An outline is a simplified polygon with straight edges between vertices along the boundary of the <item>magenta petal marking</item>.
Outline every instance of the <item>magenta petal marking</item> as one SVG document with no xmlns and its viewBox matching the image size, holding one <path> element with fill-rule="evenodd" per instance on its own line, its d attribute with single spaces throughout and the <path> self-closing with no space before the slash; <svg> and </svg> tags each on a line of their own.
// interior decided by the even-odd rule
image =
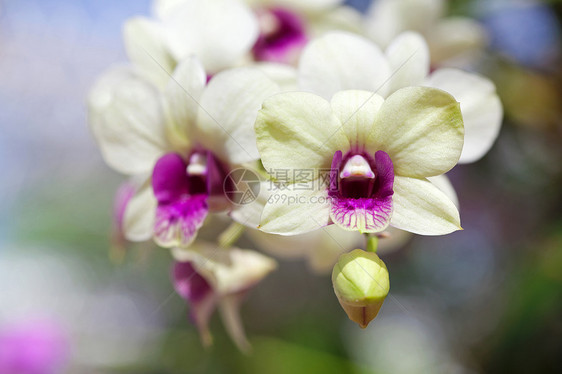
<svg viewBox="0 0 562 374">
<path fill-rule="evenodd" d="M 172 152 L 161 157 L 157 162 L 153 170 L 152 181 L 153 190 L 158 204 L 168 204 L 180 198 L 184 195 L 189 194 L 189 180 L 186 171 L 187 165 L 180 155 Z"/>
<path fill-rule="evenodd" d="M 191 176 L 187 174 L 187 163 L 177 154 L 172 153 L 162 156 L 157 162 L 153 172 L 152 183 L 155 196 L 158 203 L 155 222 L 154 237 L 158 244 L 167 247 L 178 245 L 187 246 L 193 241 L 198 230 L 202 225 L 208 213 L 207 198 L 208 197 L 203 177 L 199 175 Z"/>
<path fill-rule="evenodd" d="M 368 198 L 355 199 L 349 198 L 340 198 L 333 200 L 331 211 L 331 219 L 340 226 L 349 230 L 357 230 L 361 232 L 378 232 L 383 230 L 388 226 L 392 213 L 392 199 L 390 197 L 384 200 Z"/>
<path fill-rule="evenodd" d="M 382 151 L 377 151 L 375 154 L 375 159 L 377 179 L 375 185 L 375 197 L 381 199 L 388 197 L 393 195 L 393 191 L 394 173 L 393 164 L 389 156 L 386 152 Z"/>
<path fill-rule="evenodd" d="M 197 232 L 202 225 L 208 213 L 207 200 L 207 195 L 195 195 L 193 196 L 187 196 L 170 204 L 162 205 L 159 204 L 156 211 L 155 232 L 155 238 L 158 243 L 163 246 L 168 247 L 177 245 L 182 246 L 187 246 L 192 243 L 195 238 Z"/>
<path fill-rule="evenodd" d="M 190 262 L 175 262 L 172 271 L 172 282 L 177 293 L 184 299 L 192 303 L 196 303 L 204 298 L 204 297 L 213 292 L 211 287 L 207 281 L 197 272 Z"/>
<path fill-rule="evenodd" d="M 332 221 L 342 227 L 349 230 L 357 230 L 361 232 L 379 232 L 385 229 L 389 224 L 393 210 L 392 200 L 394 176 L 393 165 L 389 156 L 383 151 L 377 151 L 374 159 L 370 158 L 372 168 L 376 176 L 374 182 L 366 178 L 362 180 L 354 180 L 352 184 L 343 185 L 337 192 L 330 190 L 330 195 L 332 199 L 331 216 Z M 341 160 L 341 155 L 337 151 L 334 157 L 333 168 L 336 160 Z M 361 183 L 365 184 L 364 188 L 359 188 Z M 342 162 L 340 161 L 338 169 L 341 168 Z"/>
<path fill-rule="evenodd" d="M 263 30 L 254 46 L 253 52 L 256 60 L 283 63 L 289 64 L 295 62 L 301 49 L 305 46 L 308 41 L 305 25 L 301 18 L 296 14 L 285 9 L 275 8 L 276 9 L 264 10 L 260 16 L 267 22 L 268 18 L 273 24 L 270 30 Z"/>
<path fill-rule="evenodd" d="M 330 187 L 329 191 L 331 195 L 338 192 L 339 186 L 338 180 L 339 176 L 339 168 L 342 162 L 342 152 L 338 150 L 338 151 L 335 152 L 331 166 L 330 173 Z"/>
<path fill-rule="evenodd" d="M 214 156 L 212 152 L 208 151 L 207 154 L 207 177 L 206 181 L 208 194 L 212 196 L 222 196 L 226 198 L 223 185 L 225 178 L 226 173 L 225 173 L 224 169 L 219 160 Z"/>
</svg>

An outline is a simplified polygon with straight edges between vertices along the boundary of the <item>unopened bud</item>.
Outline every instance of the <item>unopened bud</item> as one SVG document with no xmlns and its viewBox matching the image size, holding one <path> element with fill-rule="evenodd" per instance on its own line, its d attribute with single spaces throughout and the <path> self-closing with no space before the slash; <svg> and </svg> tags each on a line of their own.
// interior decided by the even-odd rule
<svg viewBox="0 0 562 374">
<path fill-rule="evenodd" d="M 341 305 L 351 320 L 357 323 L 364 328 L 376 317 L 390 289 L 388 270 L 383 262 L 375 253 L 362 251 L 364 250 L 356 249 L 348 253 L 342 254 L 334 267 L 332 275 L 332 280 L 335 293 Z"/>
</svg>

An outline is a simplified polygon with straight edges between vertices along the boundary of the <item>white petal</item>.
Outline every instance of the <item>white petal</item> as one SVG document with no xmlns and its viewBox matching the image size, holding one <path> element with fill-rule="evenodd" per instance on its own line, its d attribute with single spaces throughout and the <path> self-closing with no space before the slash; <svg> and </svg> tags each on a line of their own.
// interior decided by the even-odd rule
<svg viewBox="0 0 562 374">
<path fill-rule="evenodd" d="M 186 1 L 184 0 L 153 0 L 153 12 L 160 18 L 164 18 L 171 14 L 175 11 L 175 7 L 180 5 Z"/>
<path fill-rule="evenodd" d="M 197 241 L 188 249 L 179 249 L 175 248 L 172 252 L 175 259 L 179 261 L 190 261 L 198 273 L 206 279 L 210 284 L 215 292 L 222 296 L 246 291 L 261 281 L 267 275 L 277 267 L 276 262 L 272 259 L 258 252 L 252 250 L 240 249 L 235 247 L 228 249 L 222 248 L 210 243 L 201 241 Z"/>
<path fill-rule="evenodd" d="M 155 212 L 157 204 L 152 188 L 150 180 L 148 180 L 136 193 L 131 199 L 127 205 L 124 216 L 123 228 L 127 239 L 135 242 L 148 240 L 152 237 L 154 230 Z"/>
<path fill-rule="evenodd" d="M 460 103 L 465 129 L 465 139 L 463 149 L 459 163 L 467 163 L 476 161 L 489 151 L 499 133 L 503 116 L 503 109 L 493 83 L 488 78 L 454 69 L 441 69 L 434 72 L 428 79 L 426 85 L 444 90 L 454 96 Z"/>
<path fill-rule="evenodd" d="M 103 157 L 108 164 L 119 172 L 132 175 L 151 171 L 155 162 L 165 151 L 168 147 L 165 131 L 165 123 L 158 90 L 153 86 L 138 77 L 129 70 L 121 68 L 116 68 L 105 73 L 96 83 L 90 93 L 88 102 L 89 116 L 89 123 L 93 133 L 101 149 Z"/>
<path fill-rule="evenodd" d="M 288 65 L 277 63 L 272 63 L 264 62 L 255 64 L 254 66 L 264 73 L 268 78 L 277 83 L 282 91 L 297 91 L 297 70 L 293 67 Z"/>
<path fill-rule="evenodd" d="M 444 0 L 376 0 L 368 11 L 366 20 L 367 26 L 367 34 L 378 44 L 384 48 L 391 42 L 393 38 L 402 32 L 409 30 L 423 33 L 430 29 L 444 13 Z"/>
<path fill-rule="evenodd" d="M 260 183 L 260 190 L 256 200 L 246 204 L 235 206 L 229 214 L 232 219 L 245 226 L 255 229 L 259 225 L 262 212 L 270 195 L 269 188 L 272 182 L 266 181 Z"/>
<path fill-rule="evenodd" d="M 330 168 L 334 153 L 339 150 L 346 150 L 349 146 L 349 142 L 342 129 L 342 124 L 334 114 L 328 102 L 320 97 L 309 93 L 299 92 L 290 92 L 276 95 L 266 100 L 258 115 L 255 127 L 257 139 L 257 144 L 265 169 L 269 171 L 280 170 L 286 170 Z"/>
<path fill-rule="evenodd" d="M 421 35 L 413 32 L 405 32 L 395 38 L 386 51 L 386 53 L 390 66 L 392 76 L 389 82 L 388 92 L 392 93 L 399 89 L 404 87 L 421 85 L 428 74 L 430 69 L 430 61 L 429 50 L 427 44 Z"/>
<path fill-rule="evenodd" d="M 236 164 L 257 160 L 259 156 L 256 145 L 254 126 L 258 112 L 264 100 L 280 90 L 278 85 L 257 69 L 247 68 L 238 68 L 219 73 L 210 81 L 201 98 L 201 108 L 198 115 L 197 126 L 200 141 L 224 159 Z"/>
<path fill-rule="evenodd" d="M 327 186 L 319 186 L 320 180 L 315 180 L 303 186 L 303 190 L 297 190 L 292 186 L 287 189 L 279 189 L 272 193 L 262 213 L 260 230 L 269 233 L 284 235 L 294 235 L 301 234 L 319 229 L 329 224 L 331 203 L 327 191 Z"/>
<path fill-rule="evenodd" d="M 454 203 L 457 208 L 459 208 L 459 204 L 458 197 L 454 188 L 454 187 L 448 177 L 445 174 L 437 176 L 427 178 L 432 184 L 438 188 L 444 193 L 445 193 L 450 200 Z"/>
<path fill-rule="evenodd" d="M 186 0 L 179 6 L 175 6 L 172 12 L 165 12 L 164 21 L 167 27 L 167 35 L 172 51 L 177 59 L 182 59 L 193 54 L 199 58 L 208 72 L 215 73 L 222 69 L 236 65 L 253 46 L 258 36 L 258 25 L 256 17 L 246 5 L 237 0 Z"/>
<path fill-rule="evenodd" d="M 199 61 L 194 57 L 190 57 L 180 63 L 176 68 L 173 74 L 168 80 L 164 93 L 164 107 L 166 111 L 167 119 L 167 130 L 170 141 L 174 144 L 176 149 L 186 149 L 190 144 L 191 133 L 195 124 L 200 98 L 206 83 L 206 75 L 204 70 Z"/>
<path fill-rule="evenodd" d="M 305 0 L 307 1 L 299 0 L 275 0 L 275 5 L 283 7 L 291 8 L 306 12 L 317 12 L 329 9 L 338 5 L 344 2 L 344 0 Z M 258 1 L 263 3 L 263 0 Z"/>
<path fill-rule="evenodd" d="M 248 233 L 259 249 L 279 258 L 286 259 L 307 259 L 310 269 L 317 274 L 326 274 L 331 271 L 339 256 L 343 253 L 356 248 L 360 248 L 364 241 L 360 233 L 343 230 L 336 225 L 329 225 L 318 230 L 303 234 L 291 236 L 285 236 L 265 233 L 257 230 L 248 231 Z"/>
<path fill-rule="evenodd" d="M 309 14 L 307 18 L 307 30 L 311 37 L 318 37 L 328 32 L 338 30 L 343 31 L 347 31 L 363 35 L 364 33 L 362 14 L 355 9 L 349 6 L 339 6 L 326 11 L 313 14 Z"/>
<path fill-rule="evenodd" d="M 352 90 L 338 92 L 334 95 L 331 101 L 331 106 L 334 113 L 341 121 L 343 130 L 350 141 L 350 146 L 364 147 L 367 138 L 375 121 L 378 112 L 384 101 L 382 97 L 372 92 Z"/>
<path fill-rule="evenodd" d="M 194 322 L 198 330 L 202 345 L 205 347 L 211 347 L 213 340 L 209 327 L 210 320 L 216 308 L 216 305 L 218 301 L 218 297 L 214 293 L 210 293 L 195 303 L 189 306 L 191 309 L 191 314 L 195 320 Z"/>
<path fill-rule="evenodd" d="M 462 117 L 460 112 L 459 105 L 452 96 L 443 91 L 426 87 L 407 87 L 397 91 L 388 98 L 380 109 L 376 122 L 368 139 L 371 152 L 382 150 L 388 153 L 393 163 L 396 175 L 419 177 L 433 176 L 442 174 L 454 167 L 458 161 L 463 145 L 464 133 Z"/>
<path fill-rule="evenodd" d="M 459 213 L 453 202 L 439 189 L 430 182 L 423 179 L 412 178 L 396 176 L 394 183 L 394 194 L 393 198 L 394 208 L 394 212 L 391 221 L 391 225 L 397 228 L 421 235 L 442 235 L 450 233 L 457 230 L 461 230 Z"/>
<path fill-rule="evenodd" d="M 336 92 L 348 89 L 355 89 L 373 91 L 384 96 L 383 86 L 390 75 L 390 70 L 385 57 L 377 46 L 368 40 L 355 34 L 344 32 L 332 32 L 310 42 L 303 51 L 299 64 L 299 85 L 301 89 L 313 92 L 327 99 L 331 98 Z"/>
<path fill-rule="evenodd" d="M 126 21 L 123 30 L 123 35 L 125 47 L 128 56 L 131 61 L 152 83 L 161 88 L 165 86 L 169 79 L 175 65 L 175 61 L 167 47 L 162 25 L 159 23 L 143 17 L 135 17 Z"/>
<path fill-rule="evenodd" d="M 221 314 L 221 318 L 230 337 L 241 351 L 245 353 L 249 353 L 251 349 L 251 346 L 247 339 L 240 315 L 241 304 L 245 295 L 228 295 L 222 298 L 219 304 L 219 310 Z"/>
<path fill-rule="evenodd" d="M 269 234 L 256 229 L 247 231 L 248 235 L 255 244 L 259 250 L 281 259 L 297 259 L 305 257 L 313 246 L 318 245 L 318 234 L 321 230 L 310 232 L 305 234 L 290 236 L 284 236 L 276 234 Z"/>
<path fill-rule="evenodd" d="M 364 241 L 362 237 L 359 233 L 350 231 L 342 230 L 338 225 L 331 225 L 325 227 L 318 231 L 319 235 L 319 240 L 317 245 L 310 247 L 308 258 L 311 269 L 316 273 L 321 274 L 325 274 L 330 272 L 341 254 L 352 250 L 361 247 Z"/>
</svg>

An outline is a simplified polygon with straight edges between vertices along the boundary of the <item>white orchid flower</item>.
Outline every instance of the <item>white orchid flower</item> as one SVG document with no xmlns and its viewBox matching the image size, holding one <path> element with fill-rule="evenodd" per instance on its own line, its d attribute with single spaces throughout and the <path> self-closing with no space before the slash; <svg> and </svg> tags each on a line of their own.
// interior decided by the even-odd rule
<svg viewBox="0 0 562 374">
<path fill-rule="evenodd" d="M 247 0 L 254 10 L 258 18 L 260 26 L 260 35 L 253 49 L 253 53 L 255 61 L 265 61 L 289 64 L 296 64 L 301 51 L 309 40 L 327 31 L 334 30 L 344 30 L 360 32 L 361 18 L 360 14 L 348 6 L 342 6 L 343 0 L 307 0 L 303 1 L 291 0 Z"/>
<path fill-rule="evenodd" d="M 218 0 L 212 0 L 205 9 L 207 13 L 203 15 L 203 7 L 195 4 L 196 0 L 156 0 L 155 11 L 171 31 L 168 36 L 178 41 L 177 46 L 185 49 L 189 48 L 192 53 L 213 56 L 212 63 L 207 65 L 207 59 L 203 57 L 204 66 L 211 72 L 215 72 L 226 66 L 232 66 L 233 61 L 240 63 L 256 61 L 287 64 L 296 64 L 301 50 L 311 38 L 329 30 L 345 30 L 357 32 L 362 31 L 360 14 L 350 7 L 342 5 L 343 0 L 247 0 L 225 9 Z M 236 47 L 236 52 L 247 52 L 234 55 L 231 50 L 227 57 L 221 52 L 225 46 Z M 210 28 L 212 24 L 212 39 L 200 30 Z M 190 47 L 201 43 L 200 48 Z M 245 19 L 252 15 L 252 21 Z M 216 63 L 218 57 L 223 63 Z M 181 14 L 185 9 L 186 17 Z M 214 3 L 218 4 L 215 8 Z"/>
<path fill-rule="evenodd" d="M 89 98 L 89 123 L 106 162 L 117 171 L 131 176 L 152 175 L 138 190 L 125 209 L 123 226 L 126 238 L 132 241 L 143 241 L 152 238 L 162 247 L 189 246 L 208 214 L 214 212 L 232 211 L 239 208 L 229 200 L 226 175 L 241 165 L 259 159 L 253 128 L 257 112 L 265 98 L 277 92 L 280 88 L 257 69 L 241 68 L 219 73 L 206 86 L 206 75 L 200 63 L 194 58 L 188 58 L 177 66 L 163 93 L 127 69 L 115 69 L 103 76 L 94 87 Z"/>
<path fill-rule="evenodd" d="M 446 0 L 375 0 L 367 13 L 366 20 L 366 31 L 369 37 L 383 48 L 387 48 L 400 33 L 407 31 L 413 31 L 421 33 L 428 40 L 433 64 L 439 66 L 465 66 L 475 59 L 488 42 L 487 34 L 483 26 L 473 19 L 466 17 L 446 17 Z"/>
<path fill-rule="evenodd" d="M 377 45 L 363 37 L 346 32 L 332 32 L 309 43 L 303 52 L 298 69 L 300 89 L 318 94 L 329 100 L 338 91 L 352 89 L 362 89 L 376 92 L 384 98 L 402 87 L 415 86 L 426 86 L 442 89 L 453 95 L 460 104 L 464 122 L 465 132 L 464 146 L 459 163 L 473 162 L 484 156 L 492 146 L 499 133 L 503 115 L 503 109 L 493 83 L 485 77 L 455 69 L 439 69 L 430 74 L 430 63 L 429 50 L 425 41 L 419 34 L 411 32 L 403 33 L 394 40 L 383 53 Z"/>
<path fill-rule="evenodd" d="M 425 87 L 407 87 L 397 91 L 386 99 L 372 92 L 354 90 L 338 92 L 330 102 L 312 93 L 300 92 L 281 93 L 265 100 L 256 122 L 257 145 L 265 168 L 271 173 L 280 170 L 287 170 L 287 187 L 274 192 L 265 207 L 261 217 L 261 231 L 285 235 L 295 235 L 315 230 L 333 222 L 344 229 L 366 233 L 379 233 L 390 225 L 410 232 L 427 235 L 441 235 L 460 229 L 459 213 L 453 202 L 427 179 L 447 172 L 458 163 L 463 144 L 464 130 L 459 105 L 452 96 L 441 90 Z M 296 176 L 303 171 L 310 171 L 310 178 L 298 181 Z"/>
<path fill-rule="evenodd" d="M 129 58 L 136 67 L 157 86 L 164 87 L 177 63 L 192 55 L 197 56 L 208 74 L 212 75 L 222 70 L 243 64 L 258 37 L 259 31 L 257 19 L 249 7 L 240 0 L 163 0 L 156 1 L 154 7 L 156 18 L 134 17 L 127 21 L 123 29 L 125 46 Z"/>
<path fill-rule="evenodd" d="M 213 341 L 209 330 L 208 323 L 214 311 L 218 306 L 227 331 L 237 346 L 243 351 L 249 351 L 250 345 L 244 332 L 239 313 L 240 305 L 247 293 L 251 289 L 272 271 L 276 268 L 276 261 L 255 251 L 236 248 L 218 248 L 210 244 L 198 241 L 189 250 L 175 248 L 172 252 L 176 260 L 172 273 L 173 284 L 178 294 L 188 302 L 190 309 L 190 317 L 197 327 L 203 344 L 208 347 Z"/>
</svg>

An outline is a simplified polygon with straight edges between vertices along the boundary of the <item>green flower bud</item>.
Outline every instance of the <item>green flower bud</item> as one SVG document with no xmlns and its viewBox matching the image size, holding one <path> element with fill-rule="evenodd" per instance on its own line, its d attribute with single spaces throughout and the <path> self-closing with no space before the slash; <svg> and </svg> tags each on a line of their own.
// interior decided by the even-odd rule
<svg viewBox="0 0 562 374">
<path fill-rule="evenodd" d="M 341 305 L 351 320 L 359 324 L 361 328 L 365 328 L 377 315 L 390 289 L 388 270 L 383 262 L 375 253 L 362 251 L 364 250 L 356 249 L 348 253 L 342 254 L 334 267 L 332 275 L 332 281 L 335 293 Z"/>
</svg>

